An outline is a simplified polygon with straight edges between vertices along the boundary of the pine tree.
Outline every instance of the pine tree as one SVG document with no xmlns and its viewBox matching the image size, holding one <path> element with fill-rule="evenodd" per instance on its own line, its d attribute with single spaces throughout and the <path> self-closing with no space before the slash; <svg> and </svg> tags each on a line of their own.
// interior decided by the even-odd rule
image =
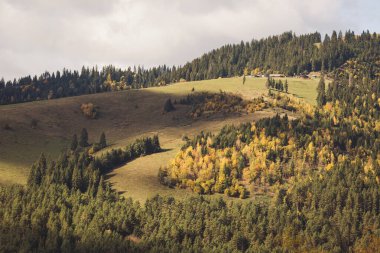
<svg viewBox="0 0 380 253">
<path fill-rule="evenodd" d="M 72 178 L 72 186 L 74 190 L 82 190 L 82 174 L 78 167 L 76 165 L 73 171 Z"/>
<path fill-rule="evenodd" d="M 156 152 L 160 150 L 161 149 L 160 146 L 158 135 L 154 135 L 152 141 L 153 146 L 154 148 L 154 152 Z"/>
<path fill-rule="evenodd" d="M 77 135 L 75 133 L 74 136 L 73 136 L 70 149 L 73 151 L 75 151 L 77 149 L 78 145 Z"/>
<path fill-rule="evenodd" d="M 100 137 L 100 141 L 99 142 L 100 148 L 105 148 L 107 146 L 105 134 L 103 131 Z"/>
<path fill-rule="evenodd" d="M 104 194 L 104 192 L 105 188 L 103 175 L 102 177 L 101 175 L 97 190 L 97 197 L 99 198 L 103 198 Z"/>
<path fill-rule="evenodd" d="M 285 92 L 288 93 L 288 82 L 286 78 L 285 83 Z"/>
<path fill-rule="evenodd" d="M 29 174 L 28 181 L 28 185 L 40 185 L 42 182 L 47 169 L 47 164 L 46 159 L 43 153 L 42 153 L 40 157 L 38 162 L 34 163 L 32 166 L 31 171 Z"/>
<path fill-rule="evenodd" d="M 47 168 L 47 161 L 45 156 L 44 153 L 42 153 L 39 160 L 39 166 L 42 176 L 42 177 L 46 174 Z"/>
<path fill-rule="evenodd" d="M 267 89 L 270 89 L 271 85 L 271 83 L 269 77 L 269 75 L 266 81 L 265 85 Z"/>
<path fill-rule="evenodd" d="M 284 90 L 284 86 L 282 80 L 279 80 L 279 90 L 282 91 Z"/>
<path fill-rule="evenodd" d="M 318 95 L 317 96 L 317 104 L 320 108 L 321 107 L 326 104 L 326 100 L 325 85 L 324 76 L 321 76 L 321 78 L 318 85 L 317 90 Z"/>
<path fill-rule="evenodd" d="M 83 128 L 81 134 L 79 142 L 79 144 L 81 147 L 85 147 L 89 146 L 88 141 L 88 133 L 86 129 L 87 128 Z"/>
</svg>

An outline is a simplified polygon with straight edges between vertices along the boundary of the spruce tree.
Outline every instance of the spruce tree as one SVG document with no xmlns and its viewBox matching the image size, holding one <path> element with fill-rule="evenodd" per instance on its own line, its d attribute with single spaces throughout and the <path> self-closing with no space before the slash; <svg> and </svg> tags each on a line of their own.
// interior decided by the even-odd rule
<svg viewBox="0 0 380 253">
<path fill-rule="evenodd" d="M 320 108 L 321 107 L 326 104 L 326 100 L 325 85 L 324 76 L 322 75 L 317 88 L 317 94 L 318 92 L 317 99 L 317 104 Z"/>
<path fill-rule="evenodd" d="M 288 82 L 289 81 L 285 80 L 285 92 L 288 93 Z"/>
<path fill-rule="evenodd" d="M 267 89 L 270 89 L 271 87 L 271 83 L 269 77 L 268 75 L 268 77 L 265 84 Z"/>
<path fill-rule="evenodd" d="M 75 151 L 77 149 L 78 145 L 77 135 L 75 133 L 74 136 L 73 136 L 70 149 L 73 151 Z"/>
<path fill-rule="evenodd" d="M 101 134 L 99 142 L 100 148 L 103 148 L 107 146 L 105 134 L 103 131 L 102 134 Z"/>
<path fill-rule="evenodd" d="M 76 165 L 73 171 L 72 178 L 72 188 L 75 190 L 82 190 L 82 174 L 78 167 Z"/>
<path fill-rule="evenodd" d="M 160 146 L 158 135 L 154 135 L 152 141 L 153 146 L 154 148 L 154 152 L 156 152 L 160 150 L 161 149 Z"/>
<path fill-rule="evenodd" d="M 83 128 L 81 134 L 79 142 L 79 144 L 81 147 L 85 147 L 89 146 L 88 141 L 88 133 L 86 129 L 87 128 Z"/>
</svg>

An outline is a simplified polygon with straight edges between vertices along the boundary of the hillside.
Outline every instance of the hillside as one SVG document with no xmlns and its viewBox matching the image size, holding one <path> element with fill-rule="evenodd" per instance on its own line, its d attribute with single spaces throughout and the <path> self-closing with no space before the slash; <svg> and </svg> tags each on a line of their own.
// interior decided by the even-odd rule
<svg viewBox="0 0 380 253">
<path fill-rule="evenodd" d="M 251 99 L 266 91 L 265 84 L 266 78 L 248 78 L 243 86 L 241 78 L 228 78 L 205 81 L 185 82 L 162 87 L 156 87 L 144 89 L 106 93 L 12 105 L 0 106 L 0 113 L 7 116 L 0 118 L 1 131 L 0 140 L 0 153 L 2 158 L 0 162 L 1 183 L 20 183 L 24 184 L 31 164 L 43 152 L 52 159 L 56 158 L 62 149 L 68 146 L 74 134 L 79 134 L 82 128 L 87 128 L 91 142 L 97 141 L 100 135 L 104 131 L 110 144 L 114 147 L 120 147 L 140 136 L 152 133 L 158 133 L 161 138 L 169 143 L 178 143 L 173 147 L 164 145 L 164 148 L 174 148 L 178 149 L 183 135 L 193 135 L 203 129 L 218 130 L 213 126 L 217 125 L 221 127 L 225 117 L 218 117 L 211 119 L 191 119 L 186 115 L 190 107 L 185 105 L 176 105 L 177 110 L 167 114 L 163 114 L 163 106 L 166 99 L 171 98 L 173 101 L 190 93 L 192 89 L 199 91 L 219 92 L 221 90 L 242 95 L 246 99 Z M 289 92 L 307 100 L 311 102 L 315 101 L 317 80 L 294 79 L 289 79 Z M 80 109 L 81 103 L 92 103 L 99 107 L 99 118 L 93 120 L 85 118 Z M 236 118 L 232 115 L 228 116 L 232 121 L 241 122 L 252 119 L 256 114 Z M 31 126 L 32 120 L 37 121 L 36 126 Z M 7 123 L 11 129 L 9 130 L 3 129 Z M 156 171 L 151 173 L 156 175 Z"/>
<path fill-rule="evenodd" d="M 50 73 L 46 72 L 38 76 L 28 76 L 10 81 L 0 80 L 0 104 L 9 104 L 60 98 L 120 90 L 135 89 L 164 85 L 181 81 L 187 81 L 206 80 L 247 75 L 263 75 L 278 73 L 288 76 L 303 75 L 313 71 L 322 71 L 333 72 L 348 61 L 360 61 L 367 65 L 372 62 L 379 61 L 380 53 L 380 38 L 376 33 L 364 32 L 358 36 L 350 30 L 344 33 L 333 31 L 331 35 L 327 35 L 322 39 L 321 34 L 317 32 L 309 34 L 297 35 L 291 32 L 286 32 L 280 35 L 272 36 L 259 40 L 254 40 L 237 44 L 229 44 L 211 51 L 181 66 L 170 67 L 165 65 L 146 69 L 138 67 L 123 69 L 110 65 L 99 69 L 95 67 L 84 67 L 80 70 L 71 71 L 66 69 Z M 366 75 L 372 78 L 379 74 L 377 68 L 366 68 Z"/>
<path fill-rule="evenodd" d="M 167 94 L 175 95 L 177 86 L 172 86 L 172 92 L 165 93 L 149 90 L 141 99 L 152 102 L 158 94 L 165 94 L 160 112 L 151 107 L 153 119 L 145 119 L 149 124 L 161 117 L 163 128 L 113 150 L 102 150 L 94 156 L 85 146 L 70 145 L 70 150 L 61 153 L 60 157 L 50 164 L 43 155 L 33 164 L 26 187 L 15 185 L 0 188 L 0 240 L 5 252 L 20 248 L 25 251 L 48 249 L 53 251 L 150 252 L 185 252 L 191 249 L 202 252 L 284 252 L 376 252 L 379 247 L 380 187 L 379 128 L 380 88 L 378 79 L 367 79 L 360 75 L 355 78 L 334 79 L 327 87 L 322 77 L 317 84 L 317 106 L 313 106 L 294 96 L 271 90 L 267 96 L 244 100 L 231 93 L 197 93 L 195 89 L 202 90 L 201 84 L 190 91 L 192 95 L 174 104 L 178 109 L 162 115 L 162 105 L 167 103 Z M 188 125 L 168 124 L 168 115 L 181 112 Z M 253 81 L 240 86 L 240 93 L 257 94 L 252 89 L 257 83 Z M 185 106 L 191 100 L 201 104 L 189 104 L 200 112 L 199 117 L 188 117 L 192 109 Z M 193 135 L 184 139 L 182 147 L 174 141 L 184 134 Z M 128 93 L 114 93 L 113 102 L 117 96 L 125 98 Z M 211 113 L 208 108 L 220 108 L 222 113 Z M 252 113 L 245 113 L 246 108 L 262 108 Z M 155 177 L 157 166 L 166 164 Z M 226 90 L 235 80 L 226 80 Z M 280 87 L 279 82 L 271 80 L 275 87 Z M 214 89 L 221 86 L 209 83 Z M 233 121 L 234 125 L 222 126 Z M 183 89 L 186 84 L 177 84 Z M 226 102 L 223 106 L 214 103 Z M 155 196 L 156 192 L 166 196 Z M 235 198 L 248 199 L 243 202 Z M 97 100 L 98 105 L 105 100 Z M 118 113 L 121 107 L 115 106 Z"/>
</svg>

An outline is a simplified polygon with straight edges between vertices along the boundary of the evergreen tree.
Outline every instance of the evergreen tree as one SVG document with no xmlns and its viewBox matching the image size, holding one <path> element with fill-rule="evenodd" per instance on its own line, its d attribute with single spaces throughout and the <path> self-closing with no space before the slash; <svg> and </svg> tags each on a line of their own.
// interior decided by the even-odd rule
<svg viewBox="0 0 380 253">
<path fill-rule="evenodd" d="M 152 144 L 155 150 L 153 151 L 155 152 L 159 151 L 161 149 L 160 146 L 158 135 L 154 135 L 152 140 Z"/>
<path fill-rule="evenodd" d="M 285 83 L 285 92 L 288 93 L 288 82 L 286 78 Z"/>
<path fill-rule="evenodd" d="M 76 166 L 75 167 L 73 171 L 72 178 L 72 182 L 71 184 L 73 189 L 76 190 L 82 190 L 82 174 L 80 169 Z"/>
<path fill-rule="evenodd" d="M 78 145 L 77 135 L 75 134 L 74 133 L 72 140 L 70 148 L 73 152 L 74 151 L 77 149 Z"/>
<path fill-rule="evenodd" d="M 278 87 L 279 85 L 278 90 L 283 91 L 284 90 L 284 86 L 282 80 L 279 80 L 278 85 Z"/>
<path fill-rule="evenodd" d="M 105 134 L 103 131 L 102 134 L 101 134 L 99 142 L 100 148 L 105 148 L 107 146 Z"/>
<path fill-rule="evenodd" d="M 89 146 L 88 139 L 88 133 L 86 129 L 87 128 L 83 128 L 81 134 L 79 142 L 79 146 L 84 147 L 85 147 Z"/>
<path fill-rule="evenodd" d="M 317 88 L 317 94 L 318 92 L 317 99 L 317 104 L 320 108 L 321 107 L 326 104 L 326 98 L 325 85 L 324 76 L 322 75 Z"/>
<path fill-rule="evenodd" d="M 268 90 L 271 88 L 271 82 L 269 76 L 268 77 L 266 81 L 265 85 Z"/>
</svg>

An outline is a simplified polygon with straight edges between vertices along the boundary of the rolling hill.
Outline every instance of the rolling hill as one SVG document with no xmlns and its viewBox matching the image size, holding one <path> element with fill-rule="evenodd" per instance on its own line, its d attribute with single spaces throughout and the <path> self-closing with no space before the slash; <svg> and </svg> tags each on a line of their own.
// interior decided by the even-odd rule
<svg viewBox="0 0 380 253">
<path fill-rule="evenodd" d="M 162 141 L 164 149 L 170 149 L 169 154 L 165 153 L 155 155 L 157 160 L 162 164 L 178 151 L 182 143 L 181 139 L 185 135 L 192 136 L 202 130 L 218 131 L 224 124 L 248 121 L 274 114 L 270 111 L 258 112 L 251 115 L 231 115 L 224 117 L 190 119 L 187 114 L 191 107 L 184 105 L 176 105 L 177 110 L 163 115 L 163 106 L 166 99 L 178 100 L 191 92 L 193 88 L 197 91 L 219 92 L 220 90 L 240 95 L 246 99 L 252 99 L 265 92 L 265 78 L 248 78 L 243 86 L 241 78 L 221 78 L 212 80 L 176 83 L 172 85 L 135 90 L 96 94 L 19 104 L 0 106 L 0 113 L 5 116 L 0 118 L 0 126 L 9 125 L 10 129 L 1 128 L 0 143 L 0 165 L 1 183 L 18 183 L 25 184 L 30 166 L 39 156 L 43 152 L 51 159 L 55 159 L 62 150 L 68 146 L 74 134 L 79 134 L 82 128 L 86 128 L 89 133 L 90 142 L 97 141 L 101 133 L 105 131 L 110 148 L 123 146 L 140 136 L 157 133 Z M 289 92 L 311 103 L 315 103 L 317 80 L 308 80 L 293 78 L 288 78 L 289 84 Z M 119 172 L 124 175 L 131 165 L 127 165 L 127 168 L 118 168 L 110 179 L 117 189 L 124 192 L 127 196 L 131 196 L 132 191 L 128 191 L 128 184 L 132 182 L 138 183 L 137 178 L 129 178 L 125 180 L 119 176 Z M 99 107 L 99 118 L 93 120 L 85 118 L 80 109 L 81 103 L 92 103 Z M 156 176 L 159 166 L 142 166 L 147 157 L 135 162 L 141 165 L 151 177 Z M 147 194 L 135 191 L 139 197 L 148 196 L 157 191 L 155 187 L 147 190 Z M 32 121 L 37 122 L 35 127 L 30 125 Z M 162 185 L 157 185 L 158 189 L 162 189 Z M 151 180 L 154 185 L 157 181 Z M 139 170 L 139 165 L 134 169 Z"/>
</svg>

